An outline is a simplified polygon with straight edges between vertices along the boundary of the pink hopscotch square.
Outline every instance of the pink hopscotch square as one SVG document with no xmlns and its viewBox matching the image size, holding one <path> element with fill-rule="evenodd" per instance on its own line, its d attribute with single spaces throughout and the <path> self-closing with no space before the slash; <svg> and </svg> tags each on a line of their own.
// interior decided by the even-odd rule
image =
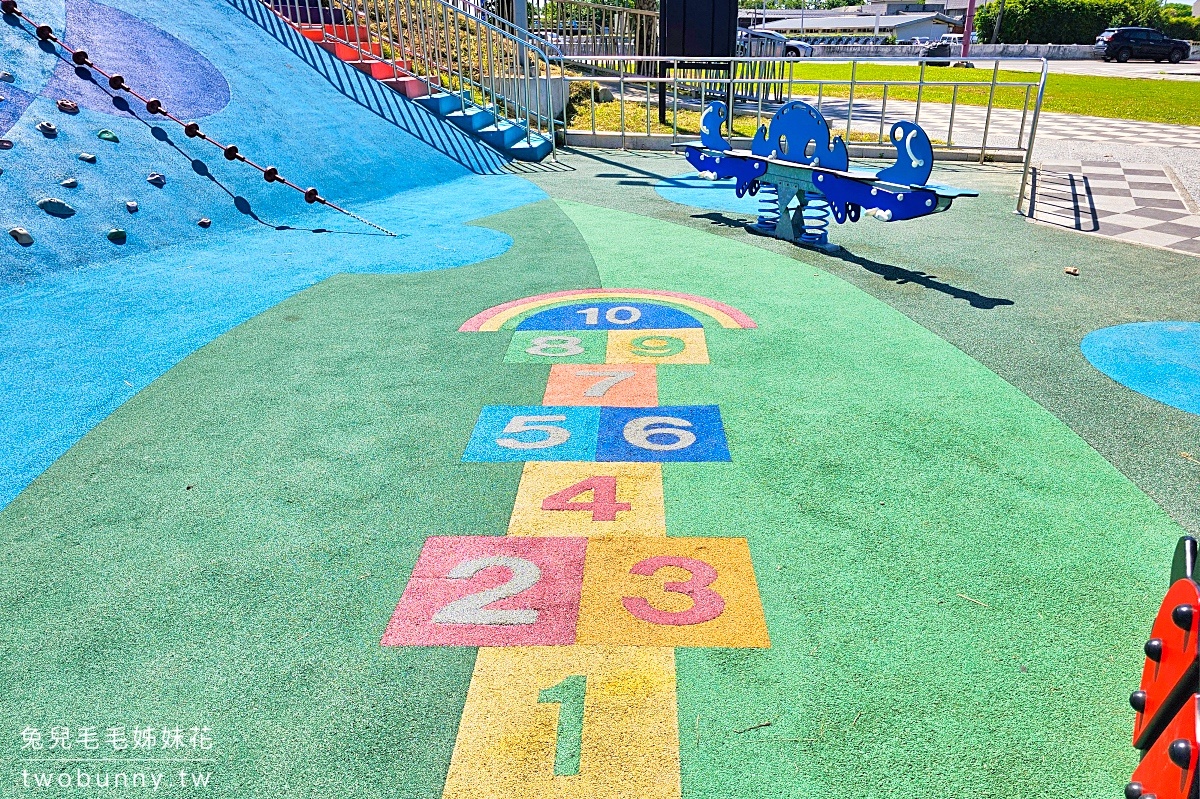
<svg viewBox="0 0 1200 799">
<path fill-rule="evenodd" d="M 575 644 L 587 538 L 454 536 L 427 538 L 409 581 L 382 638 L 382 646 L 523 646 Z"/>
</svg>

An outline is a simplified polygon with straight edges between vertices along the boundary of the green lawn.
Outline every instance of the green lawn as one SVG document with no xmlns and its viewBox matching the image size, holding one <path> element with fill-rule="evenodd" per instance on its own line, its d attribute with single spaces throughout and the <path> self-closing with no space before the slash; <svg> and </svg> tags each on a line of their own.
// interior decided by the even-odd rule
<svg viewBox="0 0 1200 799">
<path fill-rule="evenodd" d="M 1200 125 L 1200 81 L 1177 81 L 1051 74 L 1048 78 L 1043 106 L 1044 111 L 1163 123 Z M 987 62 L 979 61 L 976 69 L 928 67 L 925 72 L 926 82 L 970 81 L 978 85 L 958 87 L 957 101 L 969 105 L 987 105 L 990 92 L 990 72 Z M 850 81 L 850 63 L 798 63 L 792 70 L 791 97 L 816 96 L 820 81 Z M 860 63 L 855 74 L 857 81 L 918 81 L 920 67 Z M 1001 86 L 996 89 L 994 103 L 999 108 L 1021 108 L 1027 100 L 1024 86 Z M 596 105 L 596 129 L 613 131 L 621 129 L 618 104 Z M 631 132 L 646 131 L 645 106 L 634 102 L 626 105 L 625 129 Z M 951 86 L 924 86 L 920 91 L 923 102 L 950 103 L 954 90 Z M 591 128 L 591 111 L 586 101 L 577 103 L 569 128 L 583 130 Z M 888 86 L 888 100 L 917 100 L 918 86 Z M 997 79 L 1003 82 L 1037 83 L 1037 73 L 1000 71 Z M 884 91 L 882 85 L 855 85 L 855 98 L 880 98 Z M 823 85 L 820 92 L 827 97 L 846 97 L 849 92 L 848 84 Z M 680 132 L 693 132 L 699 121 L 680 111 Z M 1036 100 L 1036 87 L 1029 92 L 1028 100 L 1031 110 Z M 671 132 L 652 120 L 652 132 Z M 754 120 L 748 117 L 743 123 L 753 134 Z"/>
<path fill-rule="evenodd" d="M 1200 82 L 1139 79 L 1052 74 L 1048 77 L 1043 110 L 1112 118 L 1191 125 L 1200 125 Z M 918 80 L 920 67 L 859 64 L 856 79 L 868 81 L 895 80 Z M 850 80 L 850 64 L 814 64 L 797 66 L 793 74 L 796 80 Z M 925 77 L 929 81 L 988 80 L 990 71 L 987 62 L 977 61 L 977 69 L 927 67 Z M 996 93 L 996 106 L 1008 108 L 1021 108 L 1025 98 L 1025 89 L 1015 87 L 999 87 Z M 958 101 L 974 105 L 986 105 L 989 91 L 986 86 L 959 88 Z M 952 92 L 951 87 L 924 87 L 922 99 L 933 102 L 949 102 Z M 998 80 L 1016 82 L 1037 82 L 1037 73 L 1000 71 Z M 916 100 L 917 87 L 889 87 L 889 98 Z M 883 91 L 879 86 L 855 86 L 856 97 L 879 97 Z M 847 86 L 824 86 L 824 94 L 832 96 L 845 96 L 849 91 Z"/>
</svg>

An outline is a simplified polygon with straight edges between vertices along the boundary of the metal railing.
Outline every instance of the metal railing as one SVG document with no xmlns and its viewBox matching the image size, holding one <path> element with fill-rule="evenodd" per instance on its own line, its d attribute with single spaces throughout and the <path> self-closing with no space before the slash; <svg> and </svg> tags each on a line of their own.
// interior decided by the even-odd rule
<svg viewBox="0 0 1200 799">
<path fill-rule="evenodd" d="M 515 28 L 512 23 L 467 0 L 262 0 L 280 16 L 303 27 L 301 20 L 323 21 L 324 39 L 351 49 L 375 77 L 387 82 L 408 78 L 422 81 L 426 95 L 444 91 L 454 95 L 461 111 L 473 107 L 492 113 L 498 120 L 522 126 L 527 142 L 535 133 L 546 137 L 555 148 L 556 117 L 565 101 L 561 56 L 548 41 Z"/>
<path fill-rule="evenodd" d="M 630 56 L 657 55 L 659 46 L 659 12 L 577 0 L 533 0 L 527 4 L 528 29 L 555 44 L 566 57 L 582 56 Z"/>
<path fill-rule="evenodd" d="M 1026 80 L 1000 79 L 1004 59 L 988 59 L 989 69 L 976 69 L 979 79 L 932 79 L 924 62 L 917 63 L 915 79 L 861 79 L 860 65 L 914 66 L 913 60 L 882 59 L 760 58 L 703 59 L 683 59 L 645 57 L 617 62 L 614 74 L 565 74 L 567 84 L 584 84 L 569 95 L 582 99 L 586 110 L 567 120 L 567 143 L 639 149 L 662 147 L 697 136 L 698 114 L 711 100 L 723 100 L 732 110 L 730 121 L 734 139 L 744 144 L 768 120 L 781 103 L 802 99 L 821 110 L 835 135 L 842 135 L 848 144 L 886 145 L 891 123 L 904 118 L 921 124 L 933 141 L 935 150 L 978 159 L 979 164 L 999 158 L 1024 163 L 1018 209 L 1023 203 L 1048 69 L 1044 59 L 1040 75 Z M 819 73 L 832 64 L 849 65 L 849 78 L 839 79 L 804 75 L 810 64 Z M 572 63 L 611 63 L 611 59 L 574 57 Z M 998 90 L 1013 101 L 1003 108 L 997 105 Z M 616 107 L 602 101 L 609 92 Z"/>
</svg>

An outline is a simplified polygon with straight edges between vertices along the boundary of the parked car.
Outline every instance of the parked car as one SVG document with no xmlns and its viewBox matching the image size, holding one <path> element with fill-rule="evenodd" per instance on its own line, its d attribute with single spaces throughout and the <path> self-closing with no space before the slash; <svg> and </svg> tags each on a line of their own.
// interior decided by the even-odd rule
<svg viewBox="0 0 1200 799">
<path fill-rule="evenodd" d="M 929 37 L 917 36 L 911 38 L 908 42 L 908 44 L 918 46 L 925 46 L 931 44 L 931 40 Z"/>
<path fill-rule="evenodd" d="M 803 41 L 794 39 L 790 39 L 786 41 L 785 52 L 788 57 L 812 57 L 814 50 L 813 46 Z"/>
<path fill-rule="evenodd" d="M 805 41 L 789 39 L 775 32 L 738 27 L 736 42 L 736 55 L 740 57 L 810 57 L 813 53 L 813 47 Z"/>
<path fill-rule="evenodd" d="M 1092 53 L 1094 58 L 1102 58 L 1105 62 L 1115 60 L 1123 64 L 1132 58 L 1149 59 L 1159 62 L 1166 60 L 1174 64 L 1182 61 L 1190 55 L 1191 45 L 1186 41 L 1168 38 L 1161 32 L 1152 28 L 1136 27 L 1119 27 L 1106 29 L 1096 39 Z"/>
<path fill-rule="evenodd" d="M 947 43 L 953 46 L 961 46 L 963 42 L 963 34 L 953 33 L 947 33 L 941 35 L 939 42 Z M 978 32 L 972 30 L 971 39 L 971 44 L 979 44 Z"/>
<path fill-rule="evenodd" d="M 787 38 L 775 32 L 738 27 L 736 36 L 735 53 L 737 57 L 765 57 L 780 58 L 786 56 Z"/>
<path fill-rule="evenodd" d="M 920 58 L 925 59 L 946 59 L 944 60 L 926 60 L 927 66 L 944 67 L 949 67 L 951 62 L 949 60 L 952 54 L 952 45 L 944 40 L 924 46 L 919 53 Z"/>
</svg>

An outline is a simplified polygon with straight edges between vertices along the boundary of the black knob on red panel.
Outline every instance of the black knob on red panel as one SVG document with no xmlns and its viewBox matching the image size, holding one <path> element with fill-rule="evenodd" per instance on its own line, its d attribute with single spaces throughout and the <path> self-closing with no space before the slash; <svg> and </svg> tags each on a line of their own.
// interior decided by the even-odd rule
<svg viewBox="0 0 1200 799">
<path fill-rule="evenodd" d="M 1144 646 L 1144 651 L 1147 658 L 1157 663 L 1161 660 L 1163 649 L 1163 643 L 1161 639 L 1155 638 L 1151 638 Z"/>
<path fill-rule="evenodd" d="M 1137 690 L 1130 695 L 1129 700 L 1130 705 L 1136 712 L 1141 713 L 1145 711 L 1147 699 L 1147 693 L 1143 690 Z"/>
<path fill-rule="evenodd" d="M 1185 631 L 1191 629 L 1195 612 L 1195 608 L 1187 604 L 1182 604 L 1175 607 L 1172 612 L 1172 620 L 1176 626 Z"/>
<path fill-rule="evenodd" d="M 1168 754 L 1171 761 L 1181 769 L 1187 769 L 1191 762 L 1192 743 L 1185 739 L 1177 739 L 1171 743 L 1168 749 Z"/>
<path fill-rule="evenodd" d="M 1130 782 L 1125 786 L 1124 795 L 1126 799 L 1140 799 L 1143 795 L 1143 786 L 1137 782 Z"/>
</svg>

